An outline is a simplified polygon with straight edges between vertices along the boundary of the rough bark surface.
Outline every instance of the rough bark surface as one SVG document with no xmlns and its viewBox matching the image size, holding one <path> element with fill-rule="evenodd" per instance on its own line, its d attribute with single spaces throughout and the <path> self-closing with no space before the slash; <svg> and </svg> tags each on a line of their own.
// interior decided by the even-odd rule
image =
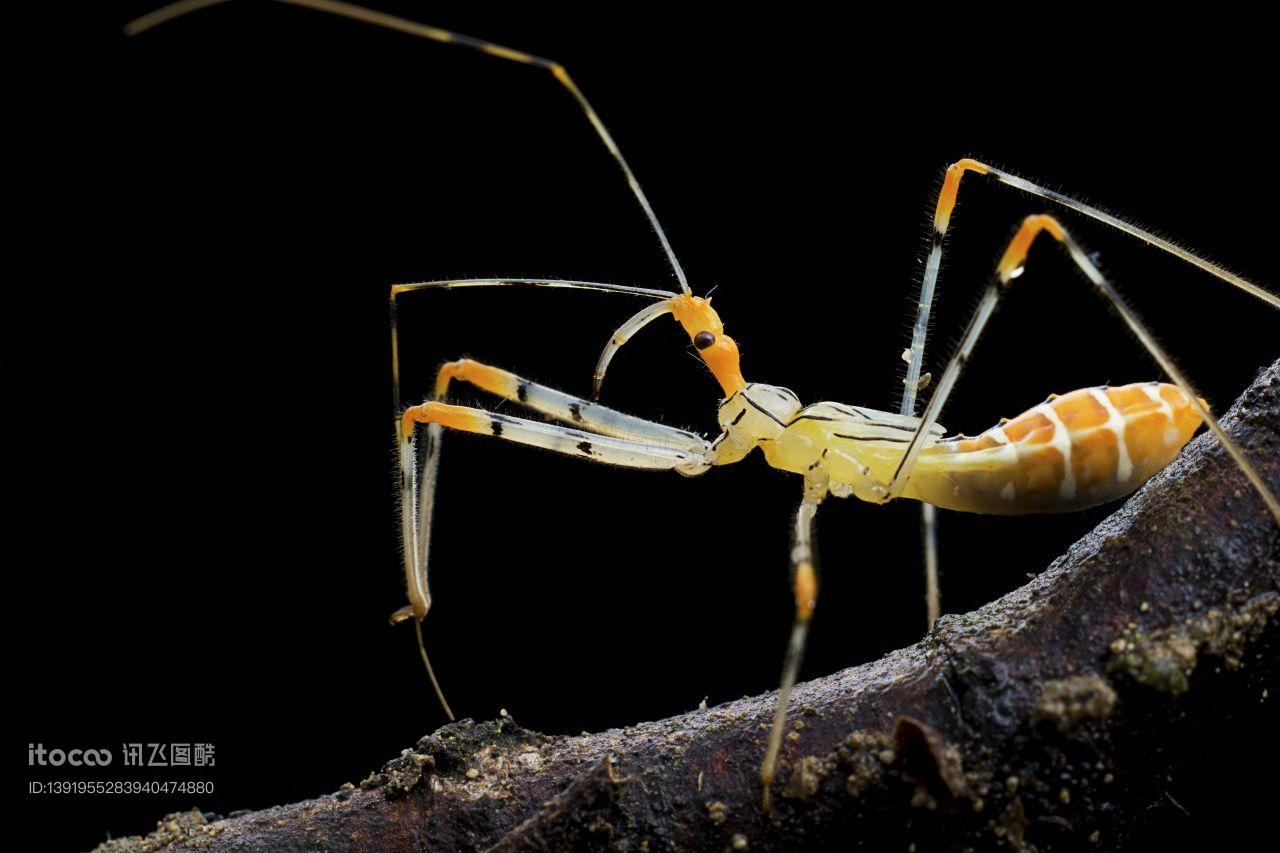
<svg viewBox="0 0 1280 853">
<path fill-rule="evenodd" d="M 547 737 L 505 721 L 461 722 L 440 729 L 354 787 L 309 801 L 210 822 L 196 812 L 167 817 L 153 836 L 110 842 L 98 850 L 697 850 L 908 849 L 1094 850 L 1123 848 L 1145 810 L 1169 797 L 1165 780 L 1187 743 L 1206 744 L 1265 700 L 1280 668 L 1280 529 L 1214 438 L 1206 433 L 1116 512 L 1027 585 L 972 613 L 944 617 L 927 639 L 883 658 L 797 687 L 772 816 L 761 812 L 758 769 L 773 706 L 772 693 L 651 723 L 578 737 Z M 1274 489 L 1280 492 L 1280 366 L 1279 361 L 1264 371 L 1223 420 Z"/>
</svg>

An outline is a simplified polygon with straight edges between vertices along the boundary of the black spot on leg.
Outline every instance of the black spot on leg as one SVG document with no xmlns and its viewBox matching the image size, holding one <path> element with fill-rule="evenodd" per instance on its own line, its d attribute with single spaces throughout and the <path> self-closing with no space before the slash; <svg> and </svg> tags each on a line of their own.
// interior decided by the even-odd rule
<svg viewBox="0 0 1280 853">
<path fill-rule="evenodd" d="M 739 412 L 732 421 L 730 425 L 737 425 L 742 419 L 746 413 L 746 409 L 745 407 L 739 411 Z"/>
<path fill-rule="evenodd" d="M 592 445 L 589 441 L 582 441 L 576 445 L 576 448 L 586 456 L 594 456 Z"/>
<path fill-rule="evenodd" d="M 503 434 L 502 424 L 495 419 L 491 421 L 490 428 L 492 436 L 501 437 Z"/>
<path fill-rule="evenodd" d="M 517 400 L 522 403 L 527 402 L 528 394 L 528 384 L 524 382 L 520 382 L 517 387 Z"/>
<path fill-rule="evenodd" d="M 572 419 L 576 422 L 582 422 L 583 418 L 581 410 L 581 405 L 578 403 L 572 403 L 569 405 L 569 409 Z"/>
</svg>

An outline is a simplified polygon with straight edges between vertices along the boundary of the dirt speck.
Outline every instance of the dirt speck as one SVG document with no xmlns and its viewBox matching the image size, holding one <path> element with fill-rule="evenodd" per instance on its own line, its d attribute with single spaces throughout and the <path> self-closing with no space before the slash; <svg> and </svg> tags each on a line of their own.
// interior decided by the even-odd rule
<svg viewBox="0 0 1280 853">
<path fill-rule="evenodd" d="M 94 853 L 154 853 L 173 843 L 186 842 L 198 847 L 211 842 L 221 831 L 216 825 L 210 823 L 198 809 L 169 814 L 159 821 L 155 831 L 146 836 L 133 836 L 105 842 L 94 849 Z"/>
<path fill-rule="evenodd" d="M 1111 657 L 1107 672 L 1127 675 L 1140 683 L 1173 695 L 1184 693 L 1189 687 L 1189 678 L 1195 667 L 1199 652 L 1230 659 L 1238 666 L 1246 646 L 1260 635 L 1268 620 L 1280 610 L 1280 593 L 1268 592 L 1253 597 L 1238 608 L 1212 608 L 1202 615 L 1190 616 L 1177 625 L 1149 633 L 1129 629 L 1110 645 Z M 1192 610 L 1200 611 L 1204 605 L 1197 601 Z"/>
<path fill-rule="evenodd" d="M 806 756 L 798 763 L 788 780 L 782 795 L 787 798 L 806 800 L 810 799 L 818 790 L 828 771 L 823 760 L 815 756 Z"/>
<path fill-rule="evenodd" d="M 886 763 L 883 758 L 895 755 L 890 737 L 885 733 L 860 730 L 851 733 L 836 749 L 833 756 L 837 765 L 849 769 L 844 788 L 849 796 L 857 798 L 873 785 L 881 782 L 884 776 Z"/>
<path fill-rule="evenodd" d="M 728 816 L 729 809 L 727 805 L 720 801 L 715 801 L 706 804 L 709 818 L 714 824 L 719 825 L 723 824 Z"/>
<path fill-rule="evenodd" d="M 1026 842 L 1025 837 L 1028 821 L 1022 801 L 1020 797 L 1015 797 L 1003 811 L 1000 818 L 1000 822 L 995 831 L 997 837 L 1003 837 L 1010 848 L 1021 853 L 1030 853 L 1034 848 Z"/>
<path fill-rule="evenodd" d="M 1095 675 L 1079 675 L 1068 678 L 1046 682 L 1036 705 L 1035 714 L 1037 719 L 1053 721 L 1060 732 L 1073 731 L 1084 719 L 1105 719 L 1115 710 L 1116 692 L 1105 678 Z"/>
</svg>

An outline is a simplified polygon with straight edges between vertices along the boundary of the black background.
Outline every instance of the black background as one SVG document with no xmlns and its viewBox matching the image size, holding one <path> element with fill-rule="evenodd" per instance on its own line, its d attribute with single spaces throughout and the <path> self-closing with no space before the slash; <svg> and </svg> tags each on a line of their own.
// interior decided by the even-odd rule
<svg viewBox="0 0 1280 853">
<path fill-rule="evenodd" d="M 21 495 L 14 533 L 35 546 L 15 559 L 18 684 L 25 721 L 16 746 L 109 747 L 118 758 L 107 778 L 147 778 L 118 767 L 123 742 L 212 742 L 218 765 L 208 773 L 214 796 L 25 798 L 22 818 L 72 848 L 147 829 L 168 810 L 257 808 L 316 796 L 362 775 L 443 722 L 406 627 L 385 624 L 405 596 L 398 554 L 386 298 L 390 282 L 466 277 L 551 276 L 672 287 L 672 276 L 624 182 L 569 96 L 540 71 L 297 9 L 247 2 L 205 12 L 128 41 L 118 28 L 147 3 L 37 25 L 17 78 L 14 251 L 12 388 L 40 391 L 39 403 L 14 405 L 29 443 L 10 446 Z M 380 8 L 561 60 L 627 153 L 699 294 L 716 286 L 716 306 L 742 347 L 747 379 L 789 385 L 805 400 L 836 399 L 894 410 L 933 196 L 946 163 L 974 154 L 1145 223 L 1273 288 L 1271 84 L 1238 36 L 1207 25 L 1158 42 L 1093 19 L 1077 31 L 925 15 L 880 24 L 774 15 L 703 19 L 651 4 L 591 13 L 404 3 Z M 774 689 L 791 614 L 785 554 L 800 482 L 753 460 L 694 479 L 609 469 L 472 436 L 449 436 L 444 450 L 427 641 L 444 687 L 459 715 L 487 719 L 506 707 L 520 724 L 554 733 L 619 726 Z M 970 434 L 1072 387 L 1156 378 L 1156 369 L 1059 253 L 1042 247 L 982 344 L 942 422 Z M 644 303 L 628 297 L 510 290 L 434 293 L 406 299 L 402 336 L 408 399 L 424 394 L 440 361 L 466 354 L 582 395 L 608 333 Z M 921 638 L 924 622 L 916 505 L 873 507 L 833 500 L 818 517 L 824 586 L 804 676 L 857 664 Z M 1254 299 L 1093 222 L 1065 217 L 1213 403 L 1223 409 L 1275 353 L 1276 316 Z M 1064 516 L 1009 520 L 943 514 L 944 611 L 965 612 L 1015 588 L 1105 515 L 1107 508 Z M 1016 222 L 1046 205 L 969 176 L 956 217 L 925 367 L 936 374 Z M 604 394 L 611 406 L 710 433 L 719 392 L 674 322 L 650 327 L 616 358 Z M 1165 804 L 1151 812 L 1153 838 L 1199 830 L 1229 797 L 1201 778 L 1170 780 L 1191 818 Z M 26 778 L 95 778 L 95 773 L 30 771 Z"/>
</svg>

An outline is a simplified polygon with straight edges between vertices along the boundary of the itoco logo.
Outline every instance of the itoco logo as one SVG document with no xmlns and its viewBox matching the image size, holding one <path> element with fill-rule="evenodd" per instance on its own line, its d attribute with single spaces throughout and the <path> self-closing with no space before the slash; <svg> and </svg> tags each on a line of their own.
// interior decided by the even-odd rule
<svg viewBox="0 0 1280 853">
<path fill-rule="evenodd" d="M 105 749 L 73 749 L 65 751 L 61 749 L 46 750 L 43 744 L 29 744 L 29 766 L 61 766 L 65 764 L 73 766 L 102 766 L 109 765 L 112 761 L 112 755 L 110 751 Z"/>
</svg>

